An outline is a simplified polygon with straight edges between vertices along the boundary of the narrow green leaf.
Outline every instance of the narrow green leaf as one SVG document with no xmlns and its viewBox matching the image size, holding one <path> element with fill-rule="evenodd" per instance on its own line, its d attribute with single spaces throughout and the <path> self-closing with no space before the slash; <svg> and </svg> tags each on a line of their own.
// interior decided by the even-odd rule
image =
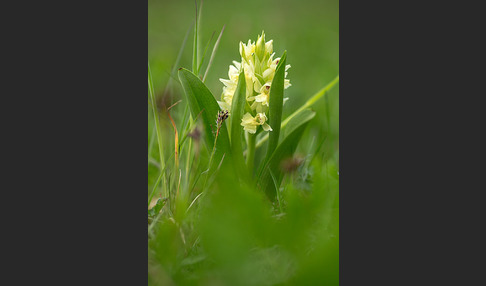
<svg viewBox="0 0 486 286">
<path fill-rule="evenodd" d="M 183 120 L 181 125 L 181 129 L 185 134 L 182 136 L 185 137 L 183 136 L 188 134 L 187 133 L 188 125 L 190 125 L 190 119 L 191 119 L 188 113 L 189 111 L 189 105 L 186 104 L 185 106 L 183 115 L 182 120 Z M 182 138 L 180 143 L 182 147 L 183 141 L 183 139 Z"/>
<path fill-rule="evenodd" d="M 270 170 L 268 170 L 274 184 L 274 185 L 276 192 L 276 197 L 280 213 L 283 213 L 282 202 L 280 196 L 279 183 L 277 183 L 277 180 L 274 175 L 272 171 L 272 170 L 268 169 Z"/>
<path fill-rule="evenodd" d="M 196 11 L 195 18 L 194 34 L 193 51 L 193 60 L 192 69 L 194 73 L 197 73 L 198 53 L 198 24 L 199 26 L 198 16 L 197 1 L 195 0 Z"/>
<path fill-rule="evenodd" d="M 243 128 L 241 125 L 241 119 L 242 119 L 246 102 L 246 86 L 245 77 L 243 69 L 240 73 L 237 87 L 232 100 L 231 113 L 229 118 L 230 122 L 230 138 L 232 154 L 235 162 L 240 173 L 245 174 L 246 170 L 244 163 L 242 142 Z"/>
<path fill-rule="evenodd" d="M 152 158 L 151 154 L 152 154 L 154 140 L 156 135 L 155 136 L 156 132 L 156 129 L 155 124 L 152 129 L 152 131 L 150 139 L 148 149 L 148 153 L 149 163 L 150 165 L 150 159 Z"/>
<path fill-rule="evenodd" d="M 201 60 L 201 50 L 200 46 L 201 38 L 201 22 L 203 6 L 203 0 L 200 1 L 200 2 L 197 21 L 198 22 L 197 39 L 197 62 L 199 66 L 199 64 Z M 199 76 L 199 73 L 197 73 L 195 74 Z"/>
<path fill-rule="evenodd" d="M 207 148 L 211 153 L 215 139 L 216 125 L 216 121 L 217 115 L 220 110 L 219 106 L 211 92 L 201 80 L 194 74 L 187 69 L 181 68 L 179 71 L 179 78 L 184 91 L 184 94 L 191 110 L 192 115 L 195 119 L 200 112 L 203 121 L 205 136 L 204 135 Z M 226 153 L 226 157 L 225 161 L 229 161 L 230 155 L 230 146 L 228 132 L 225 124 L 223 123 L 219 133 L 216 145 L 216 151 L 214 160 L 217 162 L 221 161 L 222 155 Z"/>
<path fill-rule="evenodd" d="M 213 48 L 211 56 L 208 64 L 203 78 L 203 82 L 205 82 L 206 78 L 213 61 L 218 47 L 220 42 L 220 40 L 225 28 L 225 25 L 224 25 L 217 39 Z"/>
<path fill-rule="evenodd" d="M 262 85 L 266 84 L 265 83 L 265 81 L 262 76 L 257 73 L 254 74 Z"/>
<path fill-rule="evenodd" d="M 178 53 L 178 55 L 172 69 L 170 74 L 171 78 L 175 78 L 177 83 L 177 79 L 175 77 L 176 70 L 178 69 L 179 63 L 183 53 L 184 49 L 186 45 L 187 40 L 193 25 L 194 25 L 194 22 L 193 22 L 186 32 L 184 39 Z"/>
<path fill-rule="evenodd" d="M 155 123 L 157 135 L 160 163 L 160 168 L 161 172 L 159 178 L 162 178 L 163 182 L 162 187 L 165 188 L 165 169 L 166 165 L 165 164 L 163 147 L 162 140 L 162 132 L 160 124 L 160 119 L 156 104 L 153 85 L 152 75 L 149 62 L 148 64 L 148 85 L 151 102 L 153 116 Z M 149 202 L 155 191 L 155 189 L 158 183 L 157 182 L 149 200 Z"/>
<path fill-rule="evenodd" d="M 269 113 L 268 118 L 269 124 L 273 130 L 269 132 L 269 141 L 267 150 L 274 150 L 277 146 L 279 139 L 281 123 L 282 116 L 283 102 L 284 84 L 285 74 L 286 54 L 286 50 L 282 56 L 277 66 L 275 74 L 270 88 L 269 101 Z M 265 162 L 271 157 L 271 152 L 267 152 Z"/>
<path fill-rule="evenodd" d="M 288 122 L 287 127 L 282 129 L 282 132 L 281 141 L 288 136 L 296 129 L 301 125 L 306 122 L 310 120 L 314 117 L 316 113 L 313 111 L 309 109 L 305 109 L 300 112 L 292 118 L 293 119 Z"/>
<path fill-rule="evenodd" d="M 208 257 L 205 255 L 199 255 L 195 256 L 191 256 L 187 257 L 182 260 L 180 265 L 183 266 L 193 265 L 205 260 Z"/>
<path fill-rule="evenodd" d="M 200 71 L 205 59 L 205 57 L 207 53 L 207 51 L 212 40 L 214 36 L 215 32 L 213 32 L 210 39 L 207 43 L 203 53 L 202 58 L 198 66 L 198 70 L 197 74 L 199 74 Z"/>
<path fill-rule="evenodd" d="M 310 110 L 302 111 L 299 116 L 293 117 L 288 124 L 289 129 L 283 134 L 281 142 L 271 155 L 267 163 L 262 166 L 258 182 L 259 188 L 263 190 L 271 200 L 275 199 L 277 189 L 283 178 L 284 173 L 282 172 L 281 165 L 282 161 L 290 158 L 294 153 L 305 129 L 311 119 L 315 116 L 315 112 Z M 276 183 L 273 182 L 272 176 L 269 171 L 271 170 L 276 179 Z"/>
</svg>

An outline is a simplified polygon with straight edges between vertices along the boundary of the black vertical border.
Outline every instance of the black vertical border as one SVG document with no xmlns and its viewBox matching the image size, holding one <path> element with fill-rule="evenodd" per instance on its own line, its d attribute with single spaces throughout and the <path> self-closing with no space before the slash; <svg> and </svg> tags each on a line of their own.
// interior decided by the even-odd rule
<svg viewBox="0 0 486 286">
<path fill-rule="evenodd" d="M 12 208 L 5 217 L 18 218 L 12 229 L 4 229 L 15 244 L 5 243 L 14 252 L 14 256 L 4 256 L 10 265 L 8 273 L 16 281 L 31 279 L 37 284 L 41 282 L 53 285 L 147 285 L 147 224 L 146 201 L 147 179 L 147 64 L 148 28 L 147 1 L 84 1 L 80 2 L 19 3 L 19 7 L 2 10 L 14 16 L 6 27 L 9 33 L 4 40 L 10 50 L 7 55 L 14 63 L 8 68 L 10 79 L 5 83 L 14 87 L 8 98 L 19 101 L 14 103 L 5 102 L 2 109 L 12 111 L 8 122 L 16 134 L 2 136 L 10 141 L 15 149 L 5 148 L 14 158 L 3 178 L 12 180 L 10 187 L 2 187 L 5 192 L 19 197 L 1 201 Z"/>
<path fill-rule="evenodd" d="M 472 7 L 470 3 L 452 4 L 418 1 L 397 2 L 377 1 L 356 2 L 340 1 L 340 286 L 368 284 L 377 285 L 472 285 L 484 280 L 478 269 L 479 262 L 471 258 L 478 257 L 477 250 L 485 238 L 477 234 L 484 222 L 479 213 L 483 208 L 483 200 L 478 197 L 484 188 L 484 140 L 480 135 L 484 129 L 484 112 L 478 96 L 484 89 L 484 43 L 480 41 L 483 26 L 480 7 Z"/>
</svg>

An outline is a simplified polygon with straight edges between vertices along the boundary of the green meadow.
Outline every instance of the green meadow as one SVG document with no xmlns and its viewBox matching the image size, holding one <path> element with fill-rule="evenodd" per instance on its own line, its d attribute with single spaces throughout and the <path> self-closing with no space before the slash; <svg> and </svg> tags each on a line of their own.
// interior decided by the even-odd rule
<svg viewBox="0 0 486 286">
<path fill-rule="evenodd" d="M 331 1 L 170 1 L 148 0 L 148 201 L 148 271 L 149 285 L 339 285 L 339 1 Z"/>
</svg>

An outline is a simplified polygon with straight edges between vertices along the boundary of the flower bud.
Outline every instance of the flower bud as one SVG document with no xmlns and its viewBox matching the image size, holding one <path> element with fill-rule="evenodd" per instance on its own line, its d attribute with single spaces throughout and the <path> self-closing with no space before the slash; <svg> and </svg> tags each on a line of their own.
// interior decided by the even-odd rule
<svg viewBox="0 0 486 286">
<path fill-rule="evenodd" d="M 265 36 L 263 31 L 262 34 L 262 35 L 258 37 L 256 44 L 256 55 L 262 62 L 265 55 Z"/>
<path fill-rule="evenodd" d="M 269 55 L 273 53 L 273 40 L 271 40 L 265 43 L 265 53 L 269 54 Z"/>
<path fill-rule="evenodd" d="M 245 52 L 245 48 L 243 42 L 240 41 L 239 48 L 239 52 L 242 58 L 244 57 Z"/>
</svg>

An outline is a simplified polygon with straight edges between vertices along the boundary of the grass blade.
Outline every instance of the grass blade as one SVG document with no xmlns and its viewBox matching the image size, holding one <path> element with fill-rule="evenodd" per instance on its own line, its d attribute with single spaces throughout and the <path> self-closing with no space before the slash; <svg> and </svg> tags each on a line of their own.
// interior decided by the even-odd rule
<svg viewBox="0 0 486 286">
<path fill-rule="evenodd" d="M 148 85 L 151 102 L 152 108 L 153 116 L 155 123 L 157 134 L 160 161 L 161 169 L 165 169 L 164 164 L 165 164 L 164 157 L 162 141 L 162 133 L 160 123 L 160 119 L 156 104 L 153 86 L 152 76 L 150 66 L 148 63 Z"/>
<path fill-rule="evenodd" d="M 179 100 L 167 109 L 167 114 L 170 120 L 174 130 L 175 136 L 174 142 L 175 156 L 175 163 L 176 169 L 179 169 L 179 140 L 178 131 L 175 123 L 171 115 L 170 114 L 170 109 L 182 101 L 180 100 Z"/>
<path fill-rule="evenodd" d="M 205 48 L 204 53 L 203 52 L 202 58 L 198 66 L 198 70 L 197 74 L 199 74 L 201 68 L 204 62 L 205 58 L 205 57 L 207 53 L 208 48 L 214 36 L 215 32 L 213 32 L 210 39 L 207 44 Z"/>
<path fill-rule="evenodd" d="M 175 78 L 175 74 L 179 64 L 181 58 L 189 35 L 192 28 L 193 27 L 191 26 L 195 24 L 193 23 L 188 29 L 186 33 L 182 44 L 177 57 L 170 74 L 171 78 L 175 79 L 176 79 L 176 82 L 178 82 L 176 78 Z"/>
<path fill-rule="evenodd" d="M 213 48 L 213 50 L 207 67 L 203 78 L 203 81 L 204 83 L 206 78 L 213 61 L 215 54 L 220 42 L 220 40 L 225 28 L 225 25 L 224 25 L 217 39 Z"/>
<path fill-rule="evenodd" d="M 149 166 L 150 164 L 150 159 L 152 159 L 151 156 L 153 148 L 155 136 L 156 136 L 155 133 L 156 133 L 155 124 L 154 127 L 152 129 L 152 133 L 149 143 L 148 150 Z"/>
<path fill-rule="evenodd" d="M 200 60 L 201 54 L 200 48 L 201 34 L 201 24 L 203 5 L 203 0 L 201 0 L 200 3 L 199 7 L 199 11 L 197 13 L 198 31 L 197 29 L 197 40 L 196 44 L 197 50 L 197 62 L 199 66 Z M 195 74 L 199 76 L 199 74 L 197 73 Z"/>
<path fill-rule="evenodd" d="M 198 18 L 198 14 L 197 1 L 195 0 L 195 5 L 196 9 L 195 20 L 194 34 L 193 51 L 193 62 L 192 67 L 193 73 L 197 74 L 198 53 L 198 25 L 199 23 Z"/>
</svg>

